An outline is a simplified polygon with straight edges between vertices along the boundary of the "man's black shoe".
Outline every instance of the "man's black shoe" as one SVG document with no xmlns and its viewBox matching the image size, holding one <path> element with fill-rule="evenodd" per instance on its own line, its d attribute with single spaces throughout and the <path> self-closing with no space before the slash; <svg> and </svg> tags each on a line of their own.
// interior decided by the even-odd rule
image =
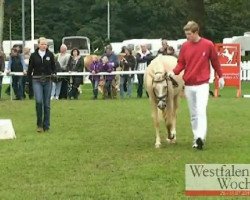
<svg viewBox="0 0 250 200">
<path fill-rule="evenodd" d="M 203 148 L 204 143 L 203 142 L 201 138 L 199 138 L 196 140 L 197 148 L 197 149 L 202 150 Z"/>
</svg>

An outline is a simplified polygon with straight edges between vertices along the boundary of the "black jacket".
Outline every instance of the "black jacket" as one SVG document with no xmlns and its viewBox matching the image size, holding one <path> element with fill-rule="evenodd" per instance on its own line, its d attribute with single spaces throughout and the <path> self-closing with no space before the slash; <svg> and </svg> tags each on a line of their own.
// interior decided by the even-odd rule
<svg viewBox="0 0 250 200">
<path fill-rule="evenodd" d="M 52 74 L 56 74 L 56 70 L 55 61 L 53 53 L 48 50 L 46 50 L 46 52 L 42 60 L 38 52 L 38 49 L 36 49 L 34 53 L 31 54 L 29 61 L 29 63 L 27 75 L 30 76 L 48 76 Z"/>
</svg>

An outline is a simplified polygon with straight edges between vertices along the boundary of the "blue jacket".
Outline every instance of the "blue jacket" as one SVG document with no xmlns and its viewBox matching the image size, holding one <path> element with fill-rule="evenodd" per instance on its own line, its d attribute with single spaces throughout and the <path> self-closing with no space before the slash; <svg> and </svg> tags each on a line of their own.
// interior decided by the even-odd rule
<svg viewBox="0 0 250 200">
<path fill-rule="evenodd" d="M 24 59 L 22 55 L 18 55 L 16 56 L 10 56 L 9 62 L 8 63 L 7 70 L 14 72 L 23 72 L 24 70 L 27 71 L 27 66 L 24 61 Z M 14 61 L 15 62 L 17 62 L 16 61 L 21 63 L 15 63 L 17 64 L 22 64 L 17 68 L 19 69 L 13 69 L 13 65 L 15 65 Z"/>
</svg>

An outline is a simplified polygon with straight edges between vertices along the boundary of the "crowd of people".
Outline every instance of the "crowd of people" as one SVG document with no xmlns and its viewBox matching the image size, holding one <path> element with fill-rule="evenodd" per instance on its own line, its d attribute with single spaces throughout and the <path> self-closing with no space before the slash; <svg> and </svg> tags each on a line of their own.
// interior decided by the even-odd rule
<svg viewBox="0 0 250 200">
<path fill-rule="evenodd" d="M 121 98 L 131 97 L 132 95 L 133 84 L 135 76 L 134 74 L 117 76 L 111 75 L 101 76 L 95 75 L 100 72 L 110 72 L 118 70 L 127 71 L 135 71 L 133 70 L 143 71 L 154 57 L 148 48 L 146 44 L 142 44 L 136 52 L 128 47 L 124 46 L 121 50 L 121 56 L 114 53 L 110 44 L 105 47 L 105 53 L 100 56 L 96 56 L 88 69 L 84 64 L 84 58 L 80 55 L 80 51 L 76 48 L 72 49 L 70 55 L 67 51 L 67 46 L 62 43 L 58 54 L 54 55 L 56 72 L 83 72 L 84 68 L 93 74 L 89 76 L 89 78 L 93 87 L 93 100 L 98 99 L 98 94 L 100 90 L 102 93 L 102 99 L 108 99 L 117 98 L 117 94 L 119 93 Z M 15 97 L 15 100 L 24 100 L 27 94 L 31 100 L 34 96 L 32 81 L 27 77 L 27 71 L 31 54 L 30 49 L 26 47 L 22 49 L 18 44 L 11 49 L 8 65 L 5 67 L 5 56 L 3 52 L 0 52 L 1 72 L 6 72 L 6 74 L 10 74 L 12 72 L 22 72 L 24 76 L 12 76 L 12 85 Z M 57 77 L 55 76 L 52 80 L 51 97 L 50 95 L 51 100 L 68 99 L 78 99 L 81 91 L 81 86 L 83 83 L 83 76 L 71 76 Z M 174 49 L 167 44 L 167 40 L 163 39 L 162 42 L 162 47 L 159 49 L 158 54 L 169 55 L 174 55 L 175 57 Z M 137 92 L 137 97 L 141 98 L 143 94 L 143 74 L 137 74 L 138 83 Z M 1 96 L 2 80 L 2 76 L 0 76 L 0 94 Z M 8 87 L 5 92 L 10 95 L 10 87 Z"/>
</svg>

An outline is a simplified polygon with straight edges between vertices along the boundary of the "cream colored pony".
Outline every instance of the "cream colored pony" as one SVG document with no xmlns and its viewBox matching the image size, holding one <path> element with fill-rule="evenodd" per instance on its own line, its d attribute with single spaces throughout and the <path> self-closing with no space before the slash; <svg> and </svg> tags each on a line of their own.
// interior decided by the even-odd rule
<svg viewBox="0 0 250 200">
<path fill-rule="evenodd" d="M 182 74 L 177 76 L 168 76 L 168 72 L 176 66 L 177 62 L 177 58 L 170 56 L 164 55 L 160 55 L 154 59 L 147 68 L 144 74 L 144 84 L 149 96 L 149 98 L 152 108 L 152 116 L 156 132 L 156 136 L 155 147 L 159 148 L 161 144 L 160 131 L 160 119 L 163 118 L 165 122 L 165 124 L 167 131 L 167 141 L 170 143 L 175 143 L 176 139 L 176 118 L 178 103 L 178 99 L 183 89 L 184 83 L 182 78 Z"/>
</svg>

